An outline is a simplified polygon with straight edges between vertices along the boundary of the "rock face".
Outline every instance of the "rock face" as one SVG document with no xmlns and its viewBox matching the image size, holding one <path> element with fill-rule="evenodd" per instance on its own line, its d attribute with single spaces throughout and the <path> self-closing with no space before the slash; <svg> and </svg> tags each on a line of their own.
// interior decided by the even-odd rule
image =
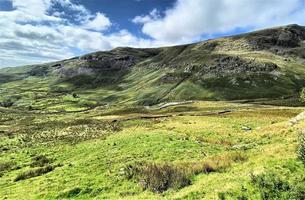
<svg viewBox="0 0 305 200">
<path fill-rule="evenodd" d="M 294 48 L 299 47 L 301 46 L 300 42 L 305 40 L 305 28 L 301 26 L 295 25 L 288 25 L 288 26 L 270 29 L 268 29 L 247 34 L 236 36 L 232 38 L 237 39 L 241 39 L 239 38 L 243 37 L 250 43 L 254 51 L 255 50 L 262 50 L 266 49 L 270 50 L 277 51 L 281 48 Z"/>
<path fill-rule="evenodd" d="M 46 65 L 37 66 L 31 70 L 30 75 L 36 76 L 40 76 L 51 71 L 55 74 L 62 78 L 71 78 L 75 76 L 82 75 L 92 75 L 96 76 L 103 73 L 108 72 L 121 73 L 121 71 L 127 71 L 138 63 L 159 53 L 160 50 L 156 49 L 146 49 L 124 48 L 117 48 L 110 51 L 105 51 L 97 52 L 74 58 Z"/>
<path fill-rule="evenodd" d="M 166 87 L 177 88 L 182 96 L 193 92 L 183 88 L 190 87 L 199 91 L 203 90 L 208 94 L 212 93 L 225 98 L 251 98 L 264 97 L 267 95 L 274 97 L 285 92 L 286 87 L 288 92 L 284 95 L 291 95 L 293 89 L 295 94 L 305 83 L 305 79 L 302 67 L 305 62 L 305 28 L 297 25 L 289 25 L 289 26 L 273 28 L 240 35 L 212 40 L 191 44 L 170 47 L 138 49 L 139 48 L 117 48 L 110 51 L 104 51 L 92 53 L 83 56 L 62 61 L 33 67 L 29 74 L 31 76 L 45 76 L 50 74 L 59 77 L 60 81 L 66 81 L 75 85 L 98 87 L 106 84 L 111 85 L 123 83 L 124 78 L 128 77 L 128 73 L 143 72 L 152 74 L 147 82 L 151 82 L 154 87 L 162 86 Z M 243 90 L 250 94 L 245 95 L 237 92 Z M 136 80 L 141 78 L 138 75 L 131 78 Z M 273 88 L 268 91 L 264 93 L 264 88 Z M 191 94 L 195 96 L 198 94 Z"/>
<path fill-rule="evenodd" d="M 179 80 L 181 79 L 181 77 L 174 74 L 167 74 L 160 79 L 160 83 L 174 83 Z"/>
<path fill-rule="evenodd" d="M 129 69 L 138 63 L 157 54 L 158 54 L 158 50 L 152 49 L 145 49 L 123 48 L 116 48 L 116 49 L 106 52 L 98 52 L 80 57 L 80 59 L 84 61 L 88 65 L 84 67 L 94 68 L 100 70 L 127 70 Z"/>
<path fill-rule="evenodd" d="M 88 65 L 89 68 L 95 68 L 101 70 L 125 70 L 130 68 L 136 64 L 137 60 L 134 56 L 129 55 L 125 55 L 105 56 L 95 56 L 89 55 L 87 56 L 80 58 L 84 60 L 85 60 Z"/>
<path fill-rule="evenodd" d="M 56 73 L 60 75 L 61 78 L 68 78 L 83 74 L 92 74 L 96 73 L 96 70 L 95 70 L 91 68 L 85 67 L 71 68 L 67 68 L 63 67 L 59 69 L 58 69 Z"/>
<path fill-rule="evenodd" d="M 202 72 L 205 74 L 209 74 L 220 75 L 229 74 L 248 73 L 246 72 L 255 73 L 269 73 L 273 71 L 277 70 L 278 66 L 276 64 L 272 63 L 263 63 L 257 62 L 253 59 L 251 60 L 247 60 L 237 57 L 228 56 L 224 56 L 222 57 L 216 58 L 214 61 L 215 64 L 208 66 L 203 67 Z"/>
<path fill-rule="evenodd" d="M 39 79 L 50 83 L 50 90 L 58 93 L 84 91 L 93 92 L 95 88 L 99 91 L 91 97 L 106 102 L 131 102 L 140 105 L 153 105 L 164 101 L 203 100 L 234 100 L 266 98 L 296 97 L 305 84 L 305 27 L 291 25 L 289 26 L 263 30 L 237 36 L 220 38 L 197 43 L 168 47 L 138 49 L 140 48 L 117 48 L 110 51 L 95 52 L 82 56 L 55 62 L 40 65 L 24 66 L 17 70 L 0 70 L 0 83 L 5 83 L 14 80 L 22 80 L 31 76 L 36 76 L 35 81 Z"/>
<path fill-rule="evenodd" d="M 290 125 L 294 125 L 301 121 L 305 119 L 305 112 L 303 112 L 299 114 L 295 117 L 289 120 Z"/>
</svg>

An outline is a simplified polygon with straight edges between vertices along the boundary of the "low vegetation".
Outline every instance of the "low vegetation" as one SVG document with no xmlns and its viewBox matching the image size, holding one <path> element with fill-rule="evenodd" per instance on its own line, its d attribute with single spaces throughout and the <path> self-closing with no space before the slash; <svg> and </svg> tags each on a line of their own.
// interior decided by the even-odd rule
<svg viewBox="0 0 305 200">
<path fill-rule="evenodd" d="M 236 192 L 219 193 L 218 195 L 219 199 L 258 199 L 267 200 L 271 199 L 288 200 L 300 200 L 305 199 L 304 176 L 299 176 L 295 179 L 291 179 L 291 177 L 283 177 L 283 175 L 278 174 L 274 172 L 269 171 L 264 173 L 256 175 L 251 174 L 249 184 L 242 187 L 240 191 Z"/>
<path fill-rule="evenodd" d="M 39 155 L 32 158 L 32 163 L 29 165 L 32 167 L 42 167 L 48 164 L 52 163 L 52 160 L 48 158 L 44 155 Z"/>
<path fill-rule="evenodd" d="M 305 121 L 301 119 L 292 124 L 288 122 L 304 110 L 304 103 L 299 99 L 305 99 L 305 91 L 301 92 L 301 98 L 297 95 L 305 85 L 305 73 L 303 52 L 305 42 L 296 43 L 290 40 L 288 32 L 299 34 L 305 32 L 304 27 L 292 25 L 240 36 L 224 38 L 188 45 L 157 49 L 118 48 L 107 52 L 98 52 L 83 56 L 54 63 L 0 70 L 0 199 L 133 199 L 282 199 L 303 200 L 305 191 L 304 133 L 298 134 L 304 129 Z M 289 39 L 284 41 L 279 36 L 282 32 Z"/>
<path fill-rule="evenodd" d="M 299 140 L 298 151 L 298 155 L 299 159 L 303 162 L 305 168 L 305 134 L 303 130 L 299 135 Z"/>
<path fill-rule="evenodd" d="M 56 166 L 48 165 L 44 167 L 40 167 L 36 169 L 32 169 L 21 173 L 18 175 L 17 176 L 14 180 L 15 182 L 31 178 L 43 175 L 52 171 L 56 168 Z"/>
<path fill-rule="evenodd" d="M 0 162 L 0 177 L 4 176 L 5 172 L 9 171 L 13 169 L 15 166 L 17 164 L 11 161 L 8 162 Z"/>
<path fill-rule="evenodd" d="M 42 198 L 55 199 L 69 198 L 82 199 L 100 198 L 111 199 L 125 198 L 138 199 L 174 198 L 181 199 L 217 199 L 219 195 L 227 199 L 243 196 L 238 188 L 243 187 L 247 189 L 246 197 L 260 196 L 259 183 L 252 180 L 248 175 L 255 171 L 260 171 L 262 167 L 272 168 L 275 174 L 282 174 L 278 170 L 284 167 L 277 167 L 277 163 L 282 163 L 288 171 L 283 173 L 291 176 L 288 181 L 289 186 L 293 186 L 294 194 L 301 195 L 302 174 L 304 169 L 302 162 L 296 158 L 297 132 L 301 123 L 289 128 L 287 122 L 301 112 L 304 108 L 291 108 L 279 109 L 275 106 L 265 106 L 260 108 L 256 105 L 227 102 L 192 102 L 182 105 L 175 105 L 161 109 L 130 108 L 126 112 L 121 108 L 109 108 L 105 110 L 94 110 L 78 113 L 48 114 L 40 115 L 24 112 L 10 112 L 0 116 L 2 136 L 0 141 L 1 155 L 2 171 L 0 196 L 17 199 L 22 195 L 28 195 L 30 199 Z M 11 183 L 16 189 L 14 194 L 9 192 Z M 28 180 L 32 180 L 29 186 L 23 184 Z M 221 114 L 217 114 L 224 110 L 232 110 Z M 280 180 L 286 181 L 286 177 L 280 176 Z M 61 167 L 56 170 L 58 163 L 62 163 Z M 245 130 L 244 127 L 251 127 L 251 130 Z M 51 179 L 53 184 L 47 184 Z M 292 194 L 292 188 L 287 192 Z M 297 189 L 292 184 L 298 185 Z M 286 140 L 281 139 L 284 135 Z"/>
<path fill-rule="evenodd" d="M 148 189 L 154 192 L 163 192 L 171 188 L 174 189 L 179 189 L 186 186 L 191 184 L 191 179 L 192 173 L 188 169 L 181 166 L 177 166 L 166 163 L 162 164 L 151 163 L 153 164 L 146 164 L 142 166 L 130 167 L 126 169 L 133 171 L 128 172 L 128 176 L 136 176 L 139 180 L 140 185 L 144 189 Z"/>
<path fill-rule="evenodd" d="M 148 189 L 154 192 L 161 193 L 169 189 L 179 189 L 189 185 L 192 183 L 192 178 L 196 175 L 203 173 L 208 174 L 214 172 L 224 172 L 224 170 L 228 168 L 235 162 L 242 162 L 247 160 L 247 156 L 239 152 L 235 152 L 227 155 L 213 157 L 201 162 L 191 163 L 181 163 L 177 164 L 163 163 L 154 163 L 129 165 L 125 167 L 123 173 L 127 179 L 136 179 L 144 190 Z"/>
</svg>

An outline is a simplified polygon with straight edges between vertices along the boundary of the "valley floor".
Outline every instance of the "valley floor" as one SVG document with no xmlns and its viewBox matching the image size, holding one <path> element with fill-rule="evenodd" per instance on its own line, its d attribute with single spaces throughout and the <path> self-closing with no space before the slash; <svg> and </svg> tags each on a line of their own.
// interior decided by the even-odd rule
<svg viewBox="0 0 305 200">
<path fill-rule="evenodd" d="M 301 121 L 293 126 L 288 121 L 303 111 L 304 107 L 282 107 L 232 102 L 211 102 L 199 101 L 151 108 L 132 108 L 126 109 L 98 107 L 84 112 L 49 114 L 41 114 L 33 112 L 0 108 L 0 199 L 194 199 L 301 199 L 301 195 L 305 193 L 305 168 L 297 157 L 298 132 L 304 127 L 305 123 Z"/>
</svg>

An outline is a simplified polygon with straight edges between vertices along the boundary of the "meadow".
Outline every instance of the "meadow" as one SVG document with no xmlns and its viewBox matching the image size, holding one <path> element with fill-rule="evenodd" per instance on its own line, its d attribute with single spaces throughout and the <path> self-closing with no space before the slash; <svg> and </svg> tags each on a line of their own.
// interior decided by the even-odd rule
<svg viewBox="0 0 305 200">
<path fill-rule="evenodd" d="M 298 134 L 302 129 L 304 122 L 292 125 L 288 121 L 303 111 L 304 107 L 291 107 L 264 105 L 231 101 L 196 101 L 173 105 L 123 109 L 119 107 L 97 107 L 91 110 L 78 112 L 44 113 L 8 108 L 0 108 L 0 130 L 1 134 L 0 147 L 1 156 L 0 161 L 0 199 L 300 199 L 304 198 L 305 169 L 297 154 Z"/>
<path fill-rule="evenodd" d="M 300 94 L 305 100 L 305 70 L 304 66 L 305 28 L 297 25 L 289 25 L 245 34 L 205 41 L 192 44 L 169 47 L 141 49 L 137 48 L 116 48 L 109 51 L 102 51 L 51 63 L 0 69 L 0 199 L 137 199 L 236 199 L 241 200 L 264 199 L 305 200 L 305 120 L 290 120 L 304 111 L 305 105 L 300 99 Z"/>
</svg>

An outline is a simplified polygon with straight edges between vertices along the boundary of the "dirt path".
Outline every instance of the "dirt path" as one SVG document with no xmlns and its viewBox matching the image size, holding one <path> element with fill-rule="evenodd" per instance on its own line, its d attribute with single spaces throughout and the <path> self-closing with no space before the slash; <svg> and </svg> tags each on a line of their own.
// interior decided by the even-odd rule
<svg viewBox="0 0 305 200">
<path fill-rule="evenodd" d="M 142 115 L 127 117 L 118 118 L 110 120 L 112 122 L 117 122 L 133 120 L 142 119 L 151 119 L 166 118 L 180 116 L 207 116 L 216 115 L 220 115 L 236 111 L 234 110 L 223 110 L 221 111 L 210 112 L 198 113 L 183 113 L 173 114 L 155 115 Z"/>
</svg>

